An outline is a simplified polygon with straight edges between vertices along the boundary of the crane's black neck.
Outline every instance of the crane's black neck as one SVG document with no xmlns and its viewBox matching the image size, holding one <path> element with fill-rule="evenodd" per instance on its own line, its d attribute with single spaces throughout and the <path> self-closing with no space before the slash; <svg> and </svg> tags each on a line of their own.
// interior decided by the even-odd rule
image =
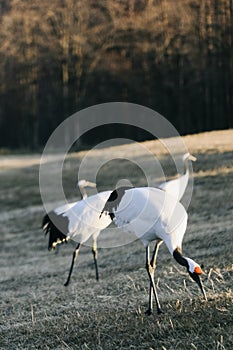
<svg viewBox="0 0 233 350">
<path fill-rule="evenodd" d="M 181 248 L 177 247 L 173 252 L 173 256 L 176 261 L 181 265 L 186 267 L 188 270 L 188 263 L 187 261 L 183 256 L 181 252 Z"/>
</svg>

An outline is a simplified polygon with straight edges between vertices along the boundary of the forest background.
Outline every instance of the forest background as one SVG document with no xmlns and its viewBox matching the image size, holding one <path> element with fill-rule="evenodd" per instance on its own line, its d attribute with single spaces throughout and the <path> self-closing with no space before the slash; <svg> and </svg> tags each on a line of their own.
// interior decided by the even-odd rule
<svg viewBox="0 0 233 350">
<path fill-rule="evenodd" d="M 232 107 L 233 85 L 233 49 L 232 42 L 233 4 L 232 0 L 104 0 L 52 0 L 48 2 L 36 0 L 0 0 L 0 148 L 38 150 L 44 145 L 53 130 L 72 113 L 95 104 L 117 101 L 125 101 L 144 105 L 153 109 L 160 113 L 174 125 L 182 135 L 204 131 L 229 128 L 233 127 Z M 88 145 L 102 140 L 107 133 L 109 138 L 116 136 L 116 128 L 100 128 L 90 135 L 83 135 L 81 144 Z M 141 140 L 148 139 L 148 135 L 141 129 L 125 128 L 121 131 L 121 136 Z"/>
</svg>

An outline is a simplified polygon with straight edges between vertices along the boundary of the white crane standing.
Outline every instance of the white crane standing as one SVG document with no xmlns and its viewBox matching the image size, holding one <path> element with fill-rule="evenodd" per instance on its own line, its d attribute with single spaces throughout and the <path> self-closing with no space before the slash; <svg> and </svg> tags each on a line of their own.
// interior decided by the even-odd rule
<svg viewBox="0 0 233 350">
<path fill-rule="evenodd" d="M 175 179 L 164 182 L 158 186 L 159 188 L 164 190 L 171 195 L 177 199 L 177 201 L 180 201 L 183 196 L 188 184 L 189 178 L 189 160 L 194 161 L 198 160 L 194 156 L 189 153 L 185 153 L 182 159 L 184 163 L 184 174 L 180 175 L 176 178 Z"/>
<path fill-rule="evenodd" d="M 181 265 L 186 267 L 187 271 L 191 277 L 198 285 L 205 299 L 206 295 L 200 277 L 202 271 L 200 265 L 193 260 L 182 255 L 182 241 L 186 230 L 188 217 L 185 209 L 182 204 L 175 200 L 173 196 L 160 189 L 150 187 L 138 188 L 122 187 L 113 191 L 107 201 L 101 213 L 100 218 L 107 216 L 111 218 L 116 225 L 124 231 L 134 233 L 142 242 L 146 249 L 146 267 L 149 277 L 150 282 L 149 303 L 147 314 L 151 314 L 153 307 L 153 293 L 155 298 L 158 313 L 162 313 L 154 281 L 154 274 L 156 266 L 156 260 L 160 244 L 164 242 L 176 261 Z M 150 250 L 149 245 L 152 240 L 156 242 L 151 260 L 150 258 Z"/>
<path fill-rule="evenodd" d="M 48 249 L 50 250 L 55 248 L 57 244 L 67 242 L 71 239 L 75 240 L 78 244 L 73 253 L 69 274 L 67 280 L 64 285 L 68 286 L 76 259 L 77 261 L 78 254 L 82 244 L 86 242 L 91 236 L 93 240 L 92 250 L 94 261 L 96 276 L 96 280 L 98 280 L 99 276 L 97 260 L 97 238 L 101 230 L 105 228 L 111 223 L 111 219 L 107 217 L 103 217 L 100 221 L 99 216 L 104 204 L 112 191 L 101 192 L 89 197 L 88 198 L 85 190 L 85 186 L 94 187 L 97 185 L 84 179 L 78 182 L 79 189 L 82 195 L 83 199 L 77 202 L 69 203 L 55 209 L 44 216 L 42 226 L 45 234 L 49 233 L 49 238 Z"/>
</svg>

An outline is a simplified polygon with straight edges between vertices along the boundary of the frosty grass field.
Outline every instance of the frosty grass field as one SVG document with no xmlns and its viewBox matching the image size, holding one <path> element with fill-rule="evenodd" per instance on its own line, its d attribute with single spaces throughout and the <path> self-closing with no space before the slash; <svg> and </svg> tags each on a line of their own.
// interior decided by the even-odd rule
<svg viewBox="0 0 233 350">
<path fill-rule="evenodd" d="M 38 182 L 38 174 L 40 155 L 0 156 L 1 208 L 1 244 L 0 267 L 1 299 L 0 349 L 71 349 L 92 350 L 113 349 L 162 350 L 185 349 L 216 350 L 233 349 L 232 322 L 232 270 L 233 198 L 233 130 L 226 130 L 183 137 L 188 149 L 199 159 L 193 165 L 194 188 L 191 203 L 188 209 L 189 218 L 187 231 L 183 243 L 183 252 L 205 266 L 203 280 L 209 301 L 204 301 L 195 283 L 190 280 L 186 271 L 175 262 L 164 245 L 160 248 L 155 276 L 161 305 L 165 314 L 148 316 L 144 314 L 147 306 L 148 290 L 148 279 L 145 267 L 145 249 L 139 241 L 120 247 L 109 249 L 100 249 L 98 259 L 99 263 L 100 281 L 96 283 L 91 250 L 90 247 L 83 247 L 80 252 L 78 263 L 74 270 L 69 288 L 63 287 L 69 268 L 74 244 L 61 245 L 58 255 L 47 251 L 47 238 L 43 234 L 40 227 L 44 212 L 40 197 Z M 118 160 L 102 169 L 97 177 L 98 190 L 113 189 L 117 179 L 128 177 L 131 173 L 131 179 L 136 186 L 143 186 L 145 180 L 141 172 L 128 162 Z M 77 168 L 85 154 L 85 151 L 68 155 L 65 166 L 63 181 L 67 198 L 79 199 L 75 187 Z M 148 141 L 144 144 L 156 155 L 171 178 L 176 175 L 172 165 L 159 145 L 158 141 Z M 107 149 L 97 150 L 93 162 L 98 162 L 98 157 L 104 157 L 105 152 L 121 155 L 121 159 L 134 152 L 133 145 L 123 145 L 111 150 Z M 111 238 L 111 229 L 106 229 L 101 235 Z M 90 175 L 91 169 L 87 169 L 86 178 Z"/>
</svg>

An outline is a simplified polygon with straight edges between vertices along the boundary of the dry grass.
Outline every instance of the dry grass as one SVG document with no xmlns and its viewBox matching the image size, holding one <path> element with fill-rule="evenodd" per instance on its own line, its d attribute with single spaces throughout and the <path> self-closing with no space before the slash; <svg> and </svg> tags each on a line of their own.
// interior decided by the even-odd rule
<svg viewBox="0 0 233 350">
<path fill-rule="evenodd" d="M 100 282 L 96 283 L 90 247 L 83 247 L 79 257 L 78 267 L 74 271 L 71 285 L 67 288 L 63 287 L 69 267 L 73 245 L 63 245 L 58 255 L 47 252 L 47 241 L 41 233 L 40 224 L 43 213 L 38 186 L 38 167 L 39 157 L 17 157 L 0 158 L 1 204 L 1 250 L 0 263 L 1 303 L 0 349 L 97 349 L 139 349 L 143 350 L 204 349 L 224 350 L 233 348 L 232 327 L 232 276 L 233 188 L 233 130 L 188 136 L 184 139 L 191 152 L 199 158 L 194 165 L 194 174 L 195 186 L 189 212 L 189 225 L 184 241 L 184 251 L 199 262 L 205 265 L 203 278 L 209 301 L 203 301 L 196 286 L 188 277 L 186 272 L 174 262 L 164 245 L 160 249 L 156 274 L 159 295 L 164 314 L 159 316 L 155 314 L 149 317 L 143 315 L 147 305 L 148 280 L 144 267 L 145 252 L 140 242 L 112 249 L 100 249 L 99 256 Z M 132 165 L 121 162 L 113 163 L 101 169 L 97 178 L 99 191 L 111 186 L 120 177 L 127 177 L 130 171 L 134 182 L 142 186 L 145 181 L 144 175 Z M 75 171 L 84 154 L 82 153 L 70 155 L 64 177 L 64 182 L 68 196 L 74 196 Z M 144 143 L 159 157 L 167 169 L 168 174 L 174 175 L 173 168 L 156 141 Z M 114 150 L 123 157 L 134 153 L 130 146 L 120 146 Z M 98 157 L 104 157 L 109 150 L 97 151 L 92 163 L 98 162 Z M 110 229 L 101 234 L 111 239 Z M 87 178 L 92 169 L 87 169 Z"/>
</svg>

